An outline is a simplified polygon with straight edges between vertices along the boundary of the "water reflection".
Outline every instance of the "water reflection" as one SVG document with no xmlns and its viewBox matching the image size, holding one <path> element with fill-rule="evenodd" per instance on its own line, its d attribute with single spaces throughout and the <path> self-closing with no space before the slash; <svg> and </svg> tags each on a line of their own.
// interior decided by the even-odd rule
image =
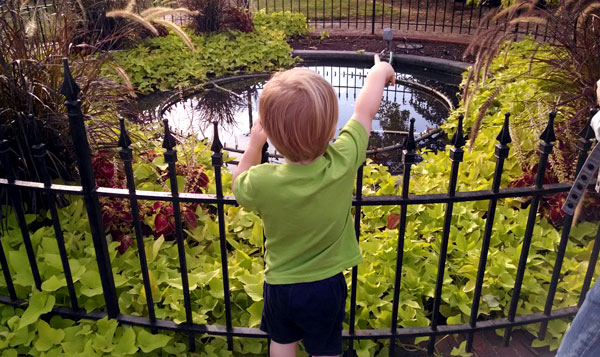
<svg viewBox="0 0 600 357">
<path fill-rule="evenodd" d="M 162 117 L 168 119 L 173 130 L 184 134 L 212 138 L 212 121 L 219 120 L 219 134 L 226 148 L 242 150 L 246 147 L 252 122 L 258 115 L 257 100 L 269 76 L 263 75 L 215 81 L 208 89 L 190 96 L 184 95 L 172 98 L 162 105 Z M 369 147 L 373 149 L 393 146 L 398 147 L 404 143 L 410 118 L 415 118 L 416 136 L 438 127 L 447 117 L 449 109 L 448 99 L 418 85 L 428 80 L 406 74 L 398 74 L 398 83 L 385 89 L 381 106 L 373 123 L 373 132 L 370 139 Z M 313 66 L 309 68 L 320 74 L 332 84 L 338 96 L 339 106 L 339 115 L 336 136 L 351 117 L 356 99 L 363 85 L 369 69 L 363 68 L 332 66 Z M 379 153 L 373 157 L 389 166 L 391 161 L 398 161 L 399 149 L 395 151 L 391 159 L 381 159 L 385 156 Z M 277 154 L 271 146 L 271 154 Z M 430 149 L 437 149 L 435 144 Z"/>
</svg>

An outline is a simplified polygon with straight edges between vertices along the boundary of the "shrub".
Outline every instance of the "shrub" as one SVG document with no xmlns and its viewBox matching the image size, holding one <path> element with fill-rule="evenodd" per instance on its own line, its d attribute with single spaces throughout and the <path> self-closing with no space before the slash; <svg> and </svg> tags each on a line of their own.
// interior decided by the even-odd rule
<svg viewBox="0 0 600 357">
<path fill-rule="evenodd" d="M 199 12 L 196 15 L 192 16 L 191 27 L 196 34 L 206 33 L 210 33 L 228 30 L 235 30 L 245 32 L 251 32 L 254 28 L 252 16 L 250 12 L 241 0 L 184 0 L 183 3 L 188 9 Z"/>
<path fill-rule="evenodd" d="M 467 111 L 472 107 L 479 108 L 479 114 L 473 125 L 472 138 L 476 137 L 479 128 L 487 110 L 500 92 L 506 90 L 503 85 L 510 85 L 512 80 L 521 82 L 525 80 L 535 82 L 536 88 L 542 89 L 542 97 L 530 96 L 525 100 L 532 102 L 538 102 L 543 110 L 538 110 L 539 116 L 546 117 L 550 108 L 556 107 L 569 117 L 563 140 L 567 152 L 573 151 L 574 132 L 567 127 L 582 128 L 587 122 L 587 108 L 596 104 L 595 91 L 595 83 L 600 76 L 600 8 L 595 0 L 575 1 L 561 0 L 558 7 L 539 7 L 537 1 L 520 0 L 505 9 L 494 11 L 488 17 L 492 20 L 498 20 L 497 24 L 488 29 L 480 28 L 467 50 L 467 54 L 476 54 L 476 61 L 467 78 L 463 93 Z M 533 28 L 544 38 L 548 38 L 551 42 L 548 46 L 540 43 L 522 45 L 511 45 L 521 39 L 517 34 L 519 26 Z M 481 106 L 469 106 L 473 98 L 473 93 L 493 81 L 495 86 Z M 522 59 L 516 68 L 501 68 L 507 62 L 500 53 L 520 47 L 518 54 Z"/>
<path fill-rule="evenodd" d="M 284 39 L 284 34 L 279 30 L 258 29 L 250 33 L 232 32 L 209 35 L 189 35 L 197 50 L 192 52 L 184 48 L 183 40 L 172 34 L 166 37 L 148 39 L 132 50 L 124 51 L 114 54 L 114 59 L 127 73 L 136 89 L 144 94 L 157 90 L 165 90 L 177 88 L 186 88 L 205 81 L 208 75 L 219 76 L 243 72 L 262 72 L 290 66 L 295 63 L 295 59 L 291 57 L 291 49 Z M 110 73 L 107 68 L 105 73 Z"/>
<path fill-rule="evenodd" d="M 500 128 L 504 119 L 504 113 L 511 112 L 510 124 L 513 150 L 522 171 L 511 183 L 512 186 L 532 185 L 537 171 L 538 156 L 536 152 L 541 134 L 548 122 L 548 114 L 562 101 L 563 105 L 557 107 L 558 112 L 554 126 L 557 140 L 549 160 L 545 183 L 565 182 L 573 179 L 578 152 L 576 145 L 581 130 L 588 122 L 588 89 L 580 88 L 581 83 L 569 83 L 567 77 L 572 76 L 570 65 L 562 69 L 550 64 L 553 61 L 562 62 L 566 54 L 549 45 L 542 45 L 530 39 L 506 44 L 501 53 L 491 60 L 485 74 L 481 72 L 478 80 L 473 70 L 466 75 L 463 84 L 467 97 L 456 112 L 466 113 L 466 125 L 471 131 L 472 149 L 477 150 L 477 134 L 488 128 Z M 557 194 L 542 198 L 540 210 L 557 225 L 561 223 L 564 215 L 560 209 L 565 199 L 565 194 Z M 593 209 L 585 210 L 575 219 L 598 220 L 598 210 Z M 598 196 L 590 191 L 584 202 L 588 208 L 598 204 Z M 572 100 L 563 101 L 570 96 Z M 530 58 L 535 52 L 535 59 Z"/>
<path fill-rule="evenodd" d="M 254 15 L 254 23 L 257 28 L 276 29 L 284 32 L 287 37 L 292 37 L 303 36 L 311 32 L 308 27 L 307 19 L 305 15 L 301 13 L 296 13 L 287 11 L 283 12 L 275 12 L 267 14 L 265 10 L 262 9 Z"/>
</svg>

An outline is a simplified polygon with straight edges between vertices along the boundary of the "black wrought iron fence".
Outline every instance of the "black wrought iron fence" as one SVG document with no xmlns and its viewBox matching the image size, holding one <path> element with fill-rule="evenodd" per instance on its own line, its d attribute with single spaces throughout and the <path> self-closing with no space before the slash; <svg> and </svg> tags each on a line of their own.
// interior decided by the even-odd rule
<svg viewBox="0 0 600 357">
<path fill-rule="evenodd" d="M 385 0 L 381 1 L 359 0 L 256 0 L 252 5 L 254 10 L 262 9 L 267 12 L 289 11 L 304 13 L 311 24 L 317 28 L 354 28 L 370 30 L 373 34 L 376 29 L 393 28 L 401 31 L 430 32 L 442 32 L 462 34 L 470 34 L 475 32 L 480 25 L 487 27 L 489 23 L 484 18 L 495 6 L 486 5 L 490 2 L 482 2 L 478 5 L 468 4 L 464 1 L 444 0 Z"/>
<path fill-rule="evenodd" d="M 38 135 L 33 148 L 43 182 L 28 182 L 16 180 L 9 156 L 9 139 L 0 140 L 0 159 L 7 178 L 0 179 L 0 185 L 8 195 L 20 228 L 35 287 L 40 290 L 42 283 L 21 197 L 21 191 L 40 191 L 47 199 L 70 300 L 70 306 L 57 306 L 49 313 L 77 319 L 99 319 L 107 316 L 123 324 L 146 327 L 153 331 L 170 330 L 189 335 L 189 349 L 194 351 L 197 336 L 226 336 L 229 349 L 233 349 L 233 339 L 237 337 L 268 338 L 260 329 L 232 325 L 224 206 L 237 204 L 234 198 L 223 194 L 222 180 L 223 153 L 216 126 L 211 148 L 217 194 L 193 194 L 179 192 L 176 177 L 177 154 L 174 141 L 166 121 L 163 148 L 171 184 L 170 192 L 136 191 L 133 177 L 131 140 L 122 121 L 119 145 L 119 153 L 124 165 L 127 189 L 98 187 L 95 181 L 77 86 L 65 61 L 65 81 L 61 91 L 65 95 L 71 134 L 76 151 L 81 187 L 52 184 L 46 165 L 47 152 Z M 457 192 L 458 170 L 463 158 L 464 141 L 461 117 L 451 143 L 451 174 L 447 194 L 410 195 L 411 169 L 417 159 L 414 140 L 414 122 L 412 122 L 408 142 L 401 154 L 404 168 L 400 196 L 362 196 L 363 168 L 358 170 L 354 200 L 356 239 L 361 240 L 361 214 L 363 207 L 377 205 L 400 206 L 391 325 L 384 329 L 356 329 L 357 288 L 357 267 L 352 268 L 349 319 L 349 329 L 342 333 L 348 343 L 348 351 L 352 351 L 357 339 L 390 340 L 390 355 L 395 352 L 397 340 L 402 337 L 430 336 L 428 351 L 432 354 L 437 337 L 452 334 L 465 334 L 467 338 L 467 350 L 471 350 L 474 332 L 490 329 L 505 329 L 505 344 L 509 343 L 511 331 L 514 327 L 541 322 L 540 334 L 543 338 L 549 320 L 572 317 L 589 289 L 600 248 L 600 227 L 596 235 L 578 306 L 552 310 L 573 216 L 566 216 L 543 312 L 518 316 L 516 312 L 540 200 L 543 195 L 565 192 L 571 188 L 571 183 L 543 184 L 548 158 L 552 151 L 555 138 L 553 129 L 554 113 L 551 113 L 547 126 L 540 138 L 539 151 L 540 155 L 539 166 L 534 187 L 500 188 L 504 162 L 510 151 L 509 117 L 507 113 L 495 149 L 496 164 L 491 190 Z M 398 316 L 402 283 L 403 257 L 408 205 L 445 204 L 445 210 L 430 327 L 398 328 Z M 217 207 L 225 317 L 225 326 L 193 323 L 180 204 L 191 202 L 209 204 Z M 454 204 L 469 201 L 489 201 L 469 322 L 462 324 L 441 324 L 440 310 L 448 246 L 450 240 Z M 532 197 L 509 311 L 506 318 L 478 321 L 479 307 L 497 204 L 498 200 L 516 197 Z M 157 318 L 138 211 L 138 200 L 164 201 L 172 204 L 186 319 L 182 324 Z M 121 198 L 130 202 L 148 311 L 147 317 L 121 313 L 99 204 L 99 197 Z M 81 309 L 75 290 L 62 230 L 57 211 L 57 195 L 82 195 L 87 211 L 106 309 L 104 312 L 87 312 Z M 27 306 L 27 301 L 16 292 L 3 247 L 0 244 L 0 262 L 8 293 L 0 297 L 0 302 L 21 307 Z M 593 131 L 587 126 L 581 133 L 578 142 L 577 172 L 581 167 L 592 144 Z"/>
<path fill-rule="evenodd" d="M 309 25 L 317 29 L 350 29 L 369 31 L 373 34 L 378 30 L 389 28 L 397 30 L 397 38 L 407 37 L 405 33 L 425 33 L 429 32 L 467 35 L 474 34 L 479 29 L 486 29 L 497 24 L 497 20 L 492 20 L 487 16 L 499 6 L 500 2 L 490 1 L 480 1 L 477 5 L 463 0 L 256 0 L 245 2 L 246 6 L 252 11 L 264 10 L 268 13 L 284 11 L 298 12 L 305 14 Z M 24 7 L 22 14 L 27 18 L 38 15 L 35 19 L 41 32 L 43 30 L 41 12 L 50 13 L 56 11 L 56 4 L 48 0 L 43 0 L 33 5 L 29 4 Z M 538 24 L 523 23 L 515 25 L 514 32 L 520 36 L 529 35 L 546 40 L 548 33 L 548 27 Z M 189 16 L 176 15 L 166 15 L 165 18 L 179 25 L 186 25 L 190 20 Z M 4 4 L 0 0 L 0 15 L 8 16 Z M 142 8 L 147 5 L 138 5 Z"/>
<path fill-rule="evenodd" d="M 439 33 L 463 35 L 475 34 L 478 29 L 488 29 L 498 24 L 498 20 L 491 19 L 489 15 L 500 5 L 499 1 L 483 1 L 478 4 L 470 3 L 463 0 L 352 0 L 256 0 L 245 3 L 248 9 L 255 12 L 260 10 L 269 13 L 290 11 L 304 14 L 311 28 L 326 30 L 345 29 L 356 30 L 373 34 L 387 27 L 396 30 L 396 38 L 410 37 L 413 33 Z M 540 24 L 525 23 L 514 25 L 513 31 L 519 36 L 530 35 L 537 39 L 542 38 L 546 41 L 548 34 L 548 27 Z M 189 16 L 169 15 L 166 18 L 180 25 L 184 25 L 189 22 Z"/>
</svg>

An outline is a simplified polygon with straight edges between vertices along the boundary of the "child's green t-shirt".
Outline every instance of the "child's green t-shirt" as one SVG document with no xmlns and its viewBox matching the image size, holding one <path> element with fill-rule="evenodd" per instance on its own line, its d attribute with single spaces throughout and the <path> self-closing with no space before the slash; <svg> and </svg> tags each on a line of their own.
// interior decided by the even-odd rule
<svg viewBox="0 0 600 357">
<path fill-rule="evenodd" d="M 286 164 L 263 164 L 255 166 L 239 175 L 235 180 L 234 191 L 236 200 L 241 205 L 259 212 L 263 220 L 266 239 L 265 259 L 266 263 L 265 279 L 268 284 L 287 284 L 323 280 L 361 262 L 361 257 L 355 233 L 351 209 L 352 196 L 356 171 L 365 159 L 368 136 L 362 124 L 352 118 L 345 126 L 334 143 L 330 144 L 325 154 L 312 163 L 304 165 Z"/>
</svg>

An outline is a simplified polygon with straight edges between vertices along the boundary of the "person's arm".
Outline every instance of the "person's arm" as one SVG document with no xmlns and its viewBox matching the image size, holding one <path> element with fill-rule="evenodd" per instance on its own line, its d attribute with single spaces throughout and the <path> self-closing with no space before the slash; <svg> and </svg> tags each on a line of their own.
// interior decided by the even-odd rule
<svg viewBox="0 0 600 357">
<path fill-rule="evenodd" d="M 395 83 L 395 73 L 393 68 L 388 62 L 381 62 L 378 55 L 375 55 L 375 64 L 371 69 L 367 77 L 364 85 L 358 97 L 355 105 L 353 118 L 361 123 L 365 128 L 369 136 L 370 134 L 372 122 L 379 108 L 385 86 L 389 81 L 393 86 Z"/>
<path fill-rule="evenodd" d="M 232 183 L 232 189 L 233 189 L 235 180 L 239 175 L 254 166 L 260 164 L 262 152 L 262 148 L 266 142 L 267 137 L 263 130 L 260 120 L 259 118 L 253 125 L 251 130 L 249 143 L 238 165 L 233 174 Z"/>
<path fill-rule="evenodd" d="M 596 136 L 597 140 L 599 140 L 600 142 L 600 112 L 598 112 L 592 119 L 590 124 Z M 597 87 L 596 92 L 598 105 L 600 105 L 600 80 L 598 80 L 596 84 Z M 599 177 L 599 181 L 597 182 L 600 182 L 600 174 Z"/>
<path fill-rule="evenodd" d="M 596 90 L 597 100 L 599 106 L 600 104 L 600 79 L 599 79 L 596 84 L 597 89 Z"/>
</svg>

